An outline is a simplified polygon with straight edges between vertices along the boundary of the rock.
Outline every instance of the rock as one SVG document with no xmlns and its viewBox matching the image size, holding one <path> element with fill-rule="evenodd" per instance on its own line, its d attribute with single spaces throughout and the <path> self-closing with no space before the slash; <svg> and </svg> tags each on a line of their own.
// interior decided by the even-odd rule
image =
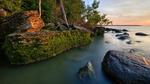
<svg viewBox="0 0 150 84">
<path fill-rule="evenodd" d="M 8 35 L 8 34 L 16 32 L 16 31 L 21 32 L 27 32 L 25 31 L 30 32 L 35 32 L 40 31 L 41 28 L 44 27 L 44 23 L 43 21 L 39 16 L 38 11 L 25 11 L 23 12 L 17 13 L 11 16 L 5 18 L 1 21 L 0 26 L 0 32 L 1 30 L 0 37 L 0 42 L 4 41 L 6 35 Z"/>
<path fill-rule="evenodd" d="M 105 32 L 107 32 L 111 31 L 115 33 L 121 33 L 128 32 L 128 30 L 124 29 L 119 29 L 109 28 L 105 28 Z"/>
<path fill-rule="evenodd" d="M 128 30 L 126 29 L 121 30 L 124 32 L 128 32 Z"/>
<path fill-rule="evenodd" d="M 28 24 L 26 23 L 30 24 L 30 26 L 27 30 L 27 32 L 35 32 L 39 31 L 45 26 L 44 22 L 39 15 L 38 11 L 25 11 L 23 15 L 27 16 L 28 18 L 26 20 L 25 24 Z M 19 27 L 22 28 L 24 27 Z"/>
<path fill-rule="evenodd" d="M 4 17 L 7 16 L 7 11 L 6 11 L 2 8 L 0 8 L 0 17 Z"/>
<path fill-rule="evenodd" d="M 129 44 L 132 44 L 132 41 L 128 41 L 125 43 Z"/>
<path fill-rule="evenodd" d="M 141 36 L 147 36 L 149 35 L 141 32 L 139 32 L 134 35 Z"/>
<path fill-rule="evenodd" d="M 111 50 L 112 51 L 108 51 L 105 56 L 103 60 L 102 65 L 103 70 L 106 75 L 114 80 L 116 84 L 149 84 L 150 82 L 150 58 L 146 57 L 148 58 L 142 56 L 138 56 L 134 54 L 126 52 Z"/>
<path fill-rule="evenodd" d="M 125 34 L 117 34 L 116 37 L 120 40 L 125 40 L 130 38 L 129 35 L 124 33 Z"/>
<path fill-rule="evenodd" d="M 143 41 L 136 41 L 134 42 L 140 43 Z"/>
<path fill-rule="evenodd" d="M 123 33 L 125 35 L 129 35 L 129 33 L 125 33 L 127 32 Z"/>
<path fill-rule="evenodd" d="M 39 16 L 39 15 L 38 11 L 25 11 L 23 12 L 17 13 L 11 16 L 4 18 L 3 22 L 0 24 L 1 26 L 1 30 L 4 29 L 15 31 L 25 31 L 32 32 L 41 31 L 39 30 L 45 26 L 43 25 L 45 25 L 43 21 Z"/>
<path fill-rule="evenodd" d="M 10 34 L 7 36 L 6 37 L 5 43 L 4 43 L 3 47 L 5 50 L 5 52 L 9 61 L 9 63 L 16 65 L 19 65 L 32 63 L 37 62 L 51 58 L 59 54 L 72 48 L 77 47 L 84 46 L 90 43 L 92 40 L 90 36 L 91 34 L 92 33 L 83 31 L 75 30 L 70 30 L 72 31 L 67 30 L 69 31 L 61 31 L 63 32 L 57 31 L 44 31 L 34 32 L 14 33 Z"/>
<path fill-rule="evenodd" d="M 105 41 L 105 43 L 109 44 L 110 42 L 109 41 Z"/>
<path fill-rule="evenodd" d="M 84 67 L 80 68 L 77 74 L 79 79 L 82 80 L 87 80 L 91 79 L 92 75 L 94 75 L 94 71 L 93 66 L 91 62 L 88 62 Z"/>
</svg>

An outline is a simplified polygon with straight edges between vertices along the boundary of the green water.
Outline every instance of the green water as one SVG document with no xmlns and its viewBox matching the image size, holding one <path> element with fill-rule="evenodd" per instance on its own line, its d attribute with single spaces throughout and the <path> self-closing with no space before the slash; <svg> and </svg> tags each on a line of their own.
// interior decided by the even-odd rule
<svg viewBox="0 0 150 84">
<path fill-rule="evenodd" d="M 102 82 L 106 84 L 110 84 L 109 80 L 105 78 L 105 77 L 102 72 L 101 67 L 101 62 L 106 51 L 104 44 L 104 40 L 99 38 L 96 38 L 90 45 L 83 48 L 79 48 L 73 49 L 67 52 L 61 54 L 54 58 L 37 63 L 24 66 L 20 66 L 16 67 L 12 66 L 13 67 L 7 66 L 1 66 L 0 69 L 0 84 L 99 84 Z M 91 61 L 93 65 L 95 71 L 95 75 L 89 80 L 83 81 L 78 79 L 77 73 L 81 67 L 86 66 L 84 65 L 88 62 Z"/>
<path fill-rule="evenodd" d="M 97 37 L 94 40 L 91 44 L 87 46 L 82 48 L 78 48 L 72 49 L 69 51 L 63 53 L 51 59 L 46 60 L 41 62 L 28 65 L 24 66 L 17 66 L 19 67 L 13 66 L 9 66 L 5 65 L 1 66 L 0 64 L 0 84 L 111 84 L 112 82 L 106 78 L 102 71 L 101 67 L 101 63 L 106 52 L 109 50 L 115 49 L 116 50 L 122 50 L 126 49 L 128 50 L 134 48 L 140 49 L 142 52 L 143 50 L 145 55 L 147 52 L 147 56 L 150 56 L 149 49 L 150 51 L 150 45 L 149 47 L 150 40 L 150 36 L 145 37 L 135 36 L 135 33 L 138 32 L 142 32 L 150 34 L 150 27 L 144 27 L 141 26 L 137 27 L 113 27 L 116 28 L 121 28 L 128 29 L 131 38 L 129 39 L 133 41 L 134 44 L 126 44 L 126 40 L 124 41 L 117 40 L 114 33 L 106 33 L 104 38 Z M 93 66 L 95 73 L 93 77 L 91 77 L 91 79 L 83 81 L 78 78 L 77 74 L 80 68 L 84 66 L 90 60 L 93 65 Z M 138 43 L 134 42 L 134 41 L 138 41 L 137 40 L 142 42 L 140 43 Z M 109 43 L 104 43 L 107 41 Z"/>
</svg>

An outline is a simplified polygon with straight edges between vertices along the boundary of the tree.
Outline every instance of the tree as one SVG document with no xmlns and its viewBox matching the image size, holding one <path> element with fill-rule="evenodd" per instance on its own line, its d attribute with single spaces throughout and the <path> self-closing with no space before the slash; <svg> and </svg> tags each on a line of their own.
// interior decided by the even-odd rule
<svg viewBox="0 0 150 84">
<path fill-rule="evenodd" d="M 41 0 L 39 0 L 39 15 L 41 18 Z"/>
<path fill-rule="evenodd" d="M 21 10 L 22 1 L 20 0 L 0 0 L 0 8 L 1 8 L 8 12 L 10 16 L 11 15 L 15 13 L 22 11 Z"/>
<path fill-rule="evenodd" d="M 79 25 L 81 24 L 83 20 L 82 15 L 85 11 L 85 5 L 84 1 L 80 0 L 63 0 L 64 2 L 64 4 L 66 12 L 67 18 L 69 23 Z"/>
<path fill-rule="evenodd" d="M 84 14 L 84 18 L 86 21 L 86 27 L 92 28 L 94 26 L 99 24 L 100 26 L 105 25 L 107 25 L 111 23 L 112 21 L 109 20 L 106 16 L 106 14 L 102 14 L 98 11 L 97 10 L 98 6 L 99 8 L 99 4 L 100 2 L 96 0 L 94 0 L 92 6 L 89 6 L 89 4 L 86 8 L 86 12 Z"/>
<path fill-rule="evenodd" d="M 57 0 L 57 3 L 60 8 L 62 14 L 63 20 L 64 18 L 65 23 L 67 26 L 68 28 L 69 26 L 68 21 L 66 15 L 66 14 L 62 0 Z"/>
</svg>

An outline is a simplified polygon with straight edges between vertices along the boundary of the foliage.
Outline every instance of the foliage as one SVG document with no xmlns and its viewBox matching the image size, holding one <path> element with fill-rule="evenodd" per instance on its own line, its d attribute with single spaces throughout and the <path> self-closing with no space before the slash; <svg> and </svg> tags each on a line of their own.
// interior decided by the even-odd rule
<svg viewBox="0 0 150 84">
<path fill-rule="evenodd" d="M 87 21 L 86 24 L 87 26 L 91 28 L 96 25 L 98 24 L 101 25 L 107 25 L 112 23 L 106 16 L 106 14 L 102 14 L 97 10 L 99 6 L 99 4 L 100 2 L 96 0 L 94 0 L 92 6 L 89 6 L 89 4 L 86 8 L 86 11 L 83 16 L 86 21 Z"/>
<path fill-rule="evenodd" d="M 91 42 L 91 36 L 90 38 L 91 33 L 77 30 L 72 30 L 72 31 L 54 32 L 41 32 L 33 34 L 29 33 L 13 34 L 9 35 L 6 40 L 5 43 L 4 48 L 11 64 L 26 64 L 35 62 L 50 58 L 62 52 L 74 47 L 77 47 L 85 45 Z"/>
<path fill-rule="evenodd" d="M 51 17 L 52 19 L 52 17 L 53 3 L 54 5 L 53 1 L 55 0 L 42 0 L 42 5 L 41 3 L 42 7 L 41 6 L 42 10 L 42 16 L 45 22 L 47 23 L 52 21 Z M 22 0 L 22 9 L 25 10 L 38 10 L 38 5 L 39 7 L 38 3 L 38 0 Z"/>
<path fill-rule="evenodd" d="M 13 14 L 17 12 L 20 12 L 21 10 L 21 4 L 22 4 L 21 0 L 0 0 L 0 8 L 3 8 L 4 9 L 11 14 Z"/>
<path fill-rule="evenodd" d="M 68 20 L 70 23 L 79 24 L 81 23 L 82 19 L 81 15 L 84 13 L 85 9 L 84 2 L 81 0 L 64 0 L 64 5 L 65 7 Z"/>
<path fill-rule="evenodd" d="M 81 0 L 63 0 L 64 5 L 68 21 L 70 22 L 68 23 L 78 23 L 82 20 L 81 16 L 85 9 L 84 6 L 84 2 Z M 55 22 L 60 21 L 60 19 L 62 16 L 61 17 L 61 12 L 56 2 L 58 0 L 45 0 L 43 1 L 42 2 L 42 16 L 45 22 L 47 23 L 52 22 L 57 23 Z M 25 10 L 38 10 L 38 1 L 36 0 L 22 0 L 23 6 L 22 4 L 22 9 Z"/>
</svg>

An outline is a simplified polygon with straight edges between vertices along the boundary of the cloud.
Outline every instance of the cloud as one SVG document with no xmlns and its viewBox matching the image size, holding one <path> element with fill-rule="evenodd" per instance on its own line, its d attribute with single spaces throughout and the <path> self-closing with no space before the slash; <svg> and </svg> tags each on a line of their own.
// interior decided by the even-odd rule
<svg viewBox="0 0 150 84">
<path fill-rule="evenodd" d="M 109 18 L 110 17 L 114 22 L 114 23 L 119 24 L 130 24 L 134 22 L 135 23 L 136 21 L 139 25 L 141 21 L 141 24 L 145 23 L 144 22 L 144 20 L 146 24 L 150 24 L 150 0 L 101 0 L 101 2 L 99 10 L 102 12 L 107 14 Z"/>
</svg>

